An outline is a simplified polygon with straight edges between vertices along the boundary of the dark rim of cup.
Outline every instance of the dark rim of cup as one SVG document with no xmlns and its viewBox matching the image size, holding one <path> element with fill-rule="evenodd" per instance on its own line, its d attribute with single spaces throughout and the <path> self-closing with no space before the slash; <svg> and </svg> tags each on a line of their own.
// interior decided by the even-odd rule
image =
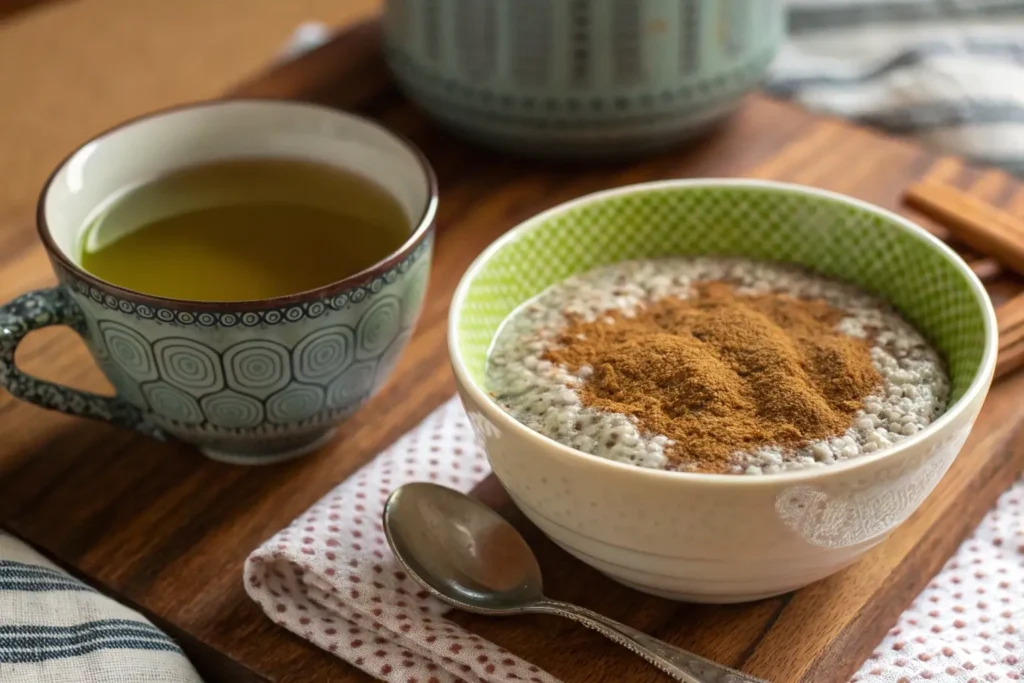
<svg viewBox="0 0 1024 683">
<path fill-rule="evenodd" d="M 59 162 L 44 183 L 37 202 L 36 215 L 38 233 L 48 254 L 62 268 L 77 278 L 102 291 L 109 292 L 129 301 L 151 303 L 177 309 L 202 310 L 217 310 L 231 308 L 256 310 L 281 307 L 303 301 L 325 299 L 371 281 L 409 257 L 421 243 L 433 233 L 438 195 L 437 179 L 429 161 L 419 148 L 403 135 L 392 130 L 371 119 L 318 104 L 261 97 L 250 97 L 192 102 L 156 110 L 124 121 L 93 136 L 79 145 Z M 222 107 L 236 103 L 266 104 L 285 107 L 317 110 L 332 114 L 340 114 L 357 119 L 364 124 L 378 129 L 397 140 L 415 157 L 427 186 L 427 200 L 411 234 L 399 248 L 380 261 L 357 273 L 318 288 L 273 298 L 231 301 L 208 301 L 181 299 L 151 295 L 122 287 L 92 275 L 68 257 L 55 243 L 45 216 L 45 202 L 57 174 L 85 147 L 134 124 L 190 110 Z"/>
</svg>

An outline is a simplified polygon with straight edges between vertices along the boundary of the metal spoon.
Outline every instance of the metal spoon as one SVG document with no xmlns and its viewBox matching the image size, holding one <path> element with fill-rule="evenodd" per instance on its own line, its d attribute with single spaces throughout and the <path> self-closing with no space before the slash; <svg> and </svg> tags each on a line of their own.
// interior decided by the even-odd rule
<svg viewBox="0 0 1024 683">
<path fill-rule="evenodd" d="M 457 608 L 482 614 L 500 616 L 531 613 L 552 614 L 572 619 L 602 634 L 644 658 L 677 680 L 686 683 L 765 683 L 670 645 L 630 627 L 578 606 L 548 599 L 542 594 L 542 576 L 534 554 L 520 535 L 508 522 L 489 507 L 457 491 L 429 483 L 410 483 L 394 491 L 386 502 L 383 517 L 383 525 L 389 543 L 399 561 L 413 577 L 437 598 Z"/>
</svg>

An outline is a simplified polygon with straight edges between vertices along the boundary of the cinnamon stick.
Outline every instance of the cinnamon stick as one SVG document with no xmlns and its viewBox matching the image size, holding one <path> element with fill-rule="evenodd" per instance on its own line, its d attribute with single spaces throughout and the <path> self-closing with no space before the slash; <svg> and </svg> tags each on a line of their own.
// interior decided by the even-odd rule
<svg viewBox="0 0 1024 683">
<path fill-rule="evenodd" d="M 980 253 L 993 258 L 1018 274 L 1024 275 L 1024 222 L 976 197 L 954 187 L 926 180 L 912 185 L 905 193 L 905 203 L 946 227 L 951 236 Z"/>
<path fill-rule="evenodd" d="M 925 180 L 911 186 L 904 194 L 905 202 L 946 229 L 949 235 L 985 256 L 969 264 L 974 272 L 984 279 L 996 275 L 990 264 L 992 260 L 1024 276 L 1024 222 L 976 197 L 954 187 L 930 180 Z M 999 378 L 1024 366 L 1024 294 L 1020 294 L 1000 305 L 996 310 L 999 339 L 999 350 L 994 377 Z"/>
<path fill-rule="evenodd" d="M 1000 305 L 996 310 L 996 315 L 999 334 L 999 348 L 995 373 L 997 379 L 1021 367 L 1024 363 L 1024 294 L 1020 294 Z"/>
<path fill-rule="evenodd" d="M 984 282 L 991 280 L 998 276 L 1002 271 L 1001 264 L 995 259 L 988 257 L 983 257 L 967 261 L 968 267 L 973 271 L 978 278 Z"/>
</svg>

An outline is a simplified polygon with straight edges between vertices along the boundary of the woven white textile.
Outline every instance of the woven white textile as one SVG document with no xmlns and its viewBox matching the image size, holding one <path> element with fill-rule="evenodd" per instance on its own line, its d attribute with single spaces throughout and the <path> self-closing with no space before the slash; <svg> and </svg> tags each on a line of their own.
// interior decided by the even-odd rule
<svg viewBox="0 0 1024 683">
<path fill-rule="evenodd" d="M 810 109 L 848 118 L 913 140 L 933 150 L 957 155 L 979 163 L 999 166 L 1024 176 L 1024 0 L 788 0 L 789 36 L 773 66 L 766 90 L 774 95 L 791 98 Z"/>
</svg>

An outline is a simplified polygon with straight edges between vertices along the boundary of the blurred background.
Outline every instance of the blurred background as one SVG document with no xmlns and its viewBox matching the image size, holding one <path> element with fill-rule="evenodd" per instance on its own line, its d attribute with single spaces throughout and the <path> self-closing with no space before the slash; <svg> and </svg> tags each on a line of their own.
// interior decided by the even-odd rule
<svg viewBox="0 0 1024 683">
<path fill-rule="evenodd" d="M 220 95 L 280 58 L 301 25 L 323 33 L 380 13 L 385 0 L 29 0 L 0 0 L 0 224 L 11 215 L 26 216 L 47 173 L 71 150 L 92 135 L 127 118 L 164 106 Z M 788 33 L 767 76 L 768 93 L 918 142 L 928 148 L 1024 175 L 1024 0 L 748 0 L 738 7 L 761 11 L 770 3 L 788 12 Z M 410 6 L 396 0 L 392 7 Z M 524 17 L 531 5 L 522 3 Z"/>
<path fill-rule="evenodd" d="M 290 39 L 297 26 L 306 21 L 320 21 L 332 26 L 348 23 L 378 12 L 381 0 L 112 0 L 0 0 L 0 224 L 10 213 L 22 213 L 34 202 L 43 180 L 64 155 L 93 134 L 141 112 L 177 103 L 219 95 L 272 60 Z"/>
</svg>

